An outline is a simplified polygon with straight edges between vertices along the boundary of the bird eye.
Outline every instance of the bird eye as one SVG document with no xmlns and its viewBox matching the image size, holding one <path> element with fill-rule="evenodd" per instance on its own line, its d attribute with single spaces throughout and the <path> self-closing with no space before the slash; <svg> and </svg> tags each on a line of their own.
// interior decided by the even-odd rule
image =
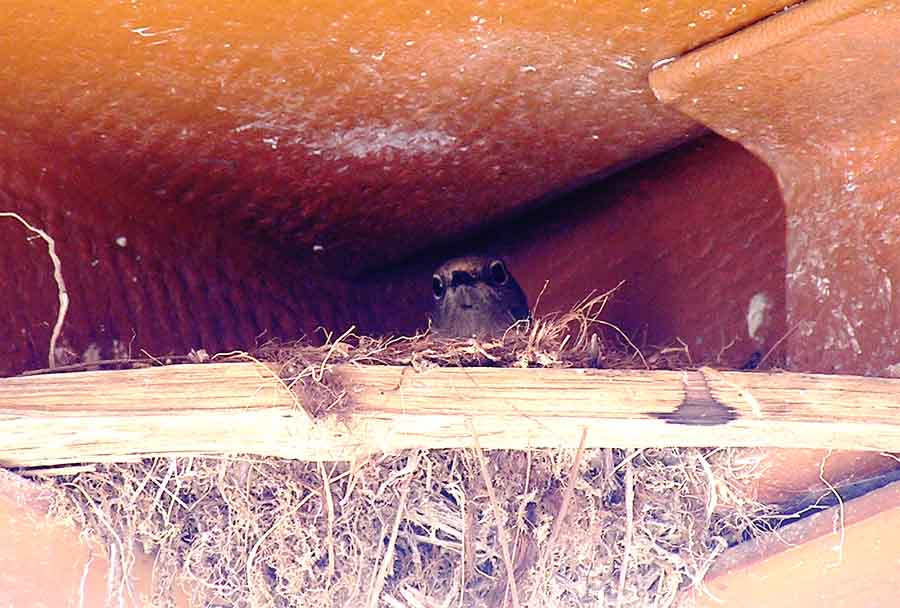
<svg viewBox="0 0 900 608">
<path fill-rule="evenodd" d="M 491 263 L 489 270 L 491 279 L 497 284 L 502 285 L 506 283 L 508 279 L 508 274 L 503 262 L 496 260 Z"/>
<path fill-rule="evenodd" d="M 444 282 L 440 276 L 434 274 L 433 279 L 433 294 L 435 299 L 440 300 L 444 296 L 445 292 L 445 286 Z"/>
</svg>

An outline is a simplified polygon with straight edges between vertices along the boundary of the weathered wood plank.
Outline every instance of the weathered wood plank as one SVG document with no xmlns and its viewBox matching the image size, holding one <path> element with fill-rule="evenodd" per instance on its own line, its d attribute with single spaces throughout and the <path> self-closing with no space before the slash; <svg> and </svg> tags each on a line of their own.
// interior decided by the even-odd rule
<svg viewBox="0 0 900 608">
<path fill-rule="evenodd" d="M 334 372 L 351 395 L 351 411 L 313 421 L 266 366 L 251 363 L 170 366 L 137 370 L 72 373 L 0 379 L 0 465 L 32 466 L 125 460 L 160 454 L 219 454 L 250 453 L 313 460 L 341 460 L 372 452 L 422 447 L 441 448 L 469 447 L 473 442 L 465 420 L 471 419 L 484 448 L 575 447 L 585 427 L 588 447 L 713 446 L 808 447 L 900 451 L 900 380 L 849 376 L 712 371 L 669 371 L 482 368 L 436 368 L 421 372 L 390 366 L 338 366 Z"/>
</svg>

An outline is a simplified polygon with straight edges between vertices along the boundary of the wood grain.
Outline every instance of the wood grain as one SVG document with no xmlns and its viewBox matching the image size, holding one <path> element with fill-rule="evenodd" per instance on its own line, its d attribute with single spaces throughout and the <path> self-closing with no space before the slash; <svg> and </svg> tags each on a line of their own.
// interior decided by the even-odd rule
<svg viewBox="0 0 900 608">
<path fill-rule="evenodd" d="M 831 448 L 900 451 L 900 380 L 850 376 L 773 373 L 724 372 L 706 368 L 696 371 L 667 371 L 481 368 L 437 368 L 418 373 L 410 368 L 383 366 L 337 366 L 333 373 L 348 391 L 351 407 L 343 415 L 312 420 L 267 366 L 251 363 L 170 366 L 139 370 L 86 372 L 0 379 L 0 465 L 18 467 L 126 460 L 160 454 L 260 454 L 311 460 L 343 460 L 374 452 L 416 448 L 471 448 L 473 438 L 465 423 L 470 418 L 484 449 L 513 448 L 576 447 L 583 427 L 587 429 L 586 447 L 719 446 Z M 728 408 L 734 418 L 721 422 L 705 421 L 703 407 Z"/>
</svg>

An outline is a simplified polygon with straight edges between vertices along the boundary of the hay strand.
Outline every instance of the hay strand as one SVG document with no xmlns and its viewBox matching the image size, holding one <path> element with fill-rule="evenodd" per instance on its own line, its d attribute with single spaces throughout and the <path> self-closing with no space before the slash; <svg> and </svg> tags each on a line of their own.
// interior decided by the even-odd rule
<svg viewBox="0 0 900 608">
<path fill-rule="evenodd" d="M 618 588 L 619 592 L 617 605 L 621 607 L 625 592 L 625 588 L 627 580 L 627 575 L 631 554 L 634 535 L 634 467 L 632 458 L 624 460 L 625 520 L 625 532 L 623 542 L 623 549 L 619 572 Z"/>
<path fill-rule="evenodd" d="M 389 540 L 380 564 L 374 584 L 372 585 L 367 606 L 371 608 L 377 608 L 378 601 L 381 596 L 389 569 L 393 564 L 395 547 L 401 523 L 406 510 L 411 486 L 411 476 L 417 471 L 420 454 L 416 451 L 410 458 L 411 462 L 406 467 L 410 469 L 409 476 L 403 484 Z"/>
<path fill-rule="evenodd" d="M 49 343 L 48 358 L 48 366 L 51 370 L 56 367 L 56 345 L 61 333 L 69 305 L 69 295 L 63 278 L 61 261 L 57 253 L 55 240 L 45 231 L 35 227 L 15 212 L 0 212 L 0 217 L 8 217 L 14 219 L 20 223 L 28 230 L 34 233 L 46 243 L 53 268 L 53 276 L 57 286 L 58 304 L 57 316 L 52 331 Z"/>
<path fill-rule="evenodd" d="M 513 608 L 519 608 L 519 598 L 512 558 L 510 552 L 509 540 L 505 524 L 504 510 L 500 507 L 489 470 L 474 426 L 471 419 L 467 419 L 467 425 L 470 431 L 479 468 L 489 499 L 492 508 L 502 556 L 506 571 L 506 585 L 511 596 Z M 507 589 L 503 589 L 506 594 Z"/>
</svg>

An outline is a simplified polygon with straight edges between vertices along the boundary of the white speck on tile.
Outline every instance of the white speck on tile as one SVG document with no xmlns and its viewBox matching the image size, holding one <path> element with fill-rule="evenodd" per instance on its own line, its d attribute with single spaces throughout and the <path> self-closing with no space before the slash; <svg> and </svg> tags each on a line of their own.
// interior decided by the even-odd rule
<svg viewBox="0 0 900 608">
<path fill-rule="evenodd" d="M 615 60 L 614 64 L 625 69 L 632 70 L 636 68 L 637 64 L 631 56 L 622 56 Z"/>
<path fill-rule="evenodd" d="M 327 150 L 339 157 L 363 158 L 389 150 L 399 153 L 409 155 L 433 153 L 446 153 L 454 149 L 457 138 L 441 131 L 432 129 L 418 129 L 410 130 L 397 126 L 375 126 L 369 127 L 363 126 L 344 131 L 333 132 L 326 139 L 306 145 L 322 150 Z"/>
<path fill-rule="evenodd" d="M 670 57 L 662 59 L 655 62 L 651 67 L 651 69 L 656 69 L 663 66 L 673 62 L 676 60 L 676 57 Z"/>
<path fill-rule="evenodd" d="M 752 296 L 747 309 L 746 319 L 749 337 L 758 342 L 762 342 L 763 338 L 758 335 L 759 331 L 763 326 L 772 307 L 771 301 L 768 295 L 762 291 Z"/>
<path fill-rule="evenodd" d="M 838 311 L 838 316 L 845 322 L 845 329 L 849 339 L 849 343 L 856 355 L 861 355 L 863 351 L 857 337 L 853 324 L 844 312 L 841 307 Z"/>
</svg>

